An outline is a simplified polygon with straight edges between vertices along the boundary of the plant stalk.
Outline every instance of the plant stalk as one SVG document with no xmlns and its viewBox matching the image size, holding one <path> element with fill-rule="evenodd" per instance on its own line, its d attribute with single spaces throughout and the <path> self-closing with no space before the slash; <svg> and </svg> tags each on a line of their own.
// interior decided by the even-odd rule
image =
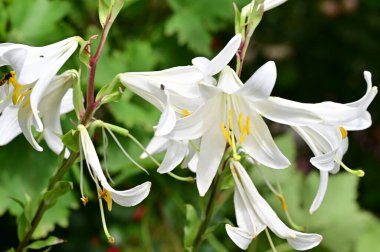
<svg viewBox="0 0 380 252">
<path fill-rule="evenodd" d="M 226 159 L 223 163 L 221 171 L 217 174 L 213 184 L 211 194 L 208 201 L 205 214 L 202 218 L 202 222 L 200 227 L 199 228 L 195 240 L 194 238 L 193 247 L 193 251 L 197 251 L 203 240 L 203 236 L 207 229 L 210 221 L 212 217 L 215 206 L 216 201 L 220 193 L 220 189 L 222 184 L 223 178 L 223 172 L 225 167 L 227 163 Z"/>
</svg>

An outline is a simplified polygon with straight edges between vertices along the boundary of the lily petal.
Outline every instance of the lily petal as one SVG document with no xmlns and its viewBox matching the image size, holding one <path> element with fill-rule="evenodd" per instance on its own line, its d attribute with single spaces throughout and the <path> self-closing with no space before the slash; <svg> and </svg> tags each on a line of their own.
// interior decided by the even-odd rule
<svg viewBox="0 0 380 252">
<path fill-rule="evenodd" d="M 89 164 L 95 176 L 100 182 L 104 189 L 110 192 L 113 200 L 117 203 L 122 206 L 132 206 L 136 205 L 146 198 L 149 193 L 151 186 L 151 182 L 146 182 L 140 185 L 128 190 L 120 191 L 114 189 L 109 185 L 105 176 L 103 172 L 95 149 L 93 145 L 90 137 L 85 127 L 81 125 L 82 126 L 78 127 L 80 134 L 80 141 L 85 157 Z"/>
<path fill-rule="evenodd" d="M 328 171 L 322 171 L 321 169 L 320 174 L 320 182 L 317 194 L 313 201 L 313 202 L 309 210 L 310 214 L 313 214 L 320 206 L 323 200 L 326 193 L 328 182 Z"/>
<path fill-rule="evenodd" d="M 165 157 L 157 171 L 160 173 L 166 173 L 171 171 L 181 163 L 188 151 L 188 146 L 186 142 L 180 141 L 171 140 L 166 152 Z"/>
<path fill-rule="evenodd" d="M 321 242 L 322 238 L 319 234 L 306 233 L 302 233 L 291 229 L 286 226 L 279 218 L 270 206 L 261 195 L 260 195 L 249 176 L 243 167 L 238 162 L 234 162 L 234 167 L 235 167 L 240 180 L 243 187 L 246 191 L 254 210 L 257 215 L 269 228 L 273 232 L 278 236 L 287 240 L 290 245 L 297 250 L 306 250 L 312 248 L 316 246 Z M 237 178 L 238 179 L 236 174 L 233 173 L 236 182 Z"/>
<path fill-rule="evenodd" d="M 161 152 L 165 150 L 168 146 L 170 140 L 168 138 L 164 137 L 154 136 L 149 143 L 145 150 L 140 156 L 141 159 L 144 159 L 149 156 L 148 155 L 147 153 L 149 153 L 149 155 L 153 155 Z"/>
<path fill-rule="evenodd" d="M 13 106 L 8 106 L 10 107 L 5 108 L 0 117 L 0 146 L 6 145 L 22 132 L 20 126 L 19 128 L 18 119 L 18 108 Z"/>
<path fill-rule="evenodd" d="M 209 188 L 214 178 L 217 171 L 225 150 L 226 142 L 219 127 L 220 123 L 216 123 L 206 132 L 206 134 L 201 138 L 200 152 L 196 174 L 196 180 L 199 193 L 202 198 L 205 195 Z"/>
<path fill-rule="evenodd" d="M 238 91 L 235 93 L 249 97 L 251 99 L 264 99 L 268 98 L 272 91 L 276 81 L 277 75 L 276 65 L 273 61 L 269 61 L 258 69 L 246 82 L 244 86 Z"/>
<path fill-rule="evenodd" d="M 255 112 L 254 108 L 250 107 L 249 104 L 242 99 L 240 99 L 240 105 L 241 111 L 243 115 L 249 115 L 252 122 L 250 130 L 252 132 L 244 138 L 246 139 L 241 144 L 245 151 L 253 158 L 264 165 L 273 168 L 278 169 L 287 168 L 290 164 L 289 160 L 283 155 L 276 145 L 266 124 L 259 114 Z M 239 137 L 240 133 L 235 126 L 234 131 L 235 135 Z M 236 113 L 237 115 L 240 113 Z"/>
<path fill-rule="evenodd" d="M 240 248 L 244 250 L 246 250 L 252 241 L 254 237 L 254 236 L 245 230 L 241 228 L 237 227 L 234 227 L 226 223 L 225 228 L 228 235 L 235 244 Z"/>
<path fill-rule="evenodd" d="M 213 97 L 191 114 L 184 118 L 178 119 L 174 128 L 172 132 L 167 137 L 177 140 L 187 140 L 200 138 L 209 128 L 213 126 L 216 120 L 221 117 L 222 114 L 224 114 L 223 108 L 225 108 L 223 100 L 222 94 L 218 94 Z"/>
</svg>

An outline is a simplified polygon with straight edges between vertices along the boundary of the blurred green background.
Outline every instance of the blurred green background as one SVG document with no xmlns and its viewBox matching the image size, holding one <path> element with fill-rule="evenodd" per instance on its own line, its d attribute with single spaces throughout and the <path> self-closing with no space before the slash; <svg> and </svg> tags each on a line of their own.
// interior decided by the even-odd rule
<svg viewBox="0 0 380 252">
<path fill-rule="evenodd" d="M 266 13 L 253 38 L 244 65 L 242 80 L 246 80 L 261 65 L 269 60 L 275 60 L 279 72 L 273 95 L 303 102 L 316 102 L 328 100 L 344 103 L 359 99 L 365 92 L 364 69 L 372 72 L 374 85 L 380 84 L 380 2 L 376 0 L 290 0 L 285 4 Z M 108 166 L 118 188 L 129 188 L 149 179 L 153 183 L 151 195 L 137 207 L 125 208 L 114 205 L 114 210 L 106 215 L 108 226 L 118 242 L 109 247 L 103 234 L 98 204 L 93 194 L 89 204 L 84 207 L 80 204 L 78 167 L 74 167 L 66 177 L 74 182 L 74 190 L 48 211 L 35 237 L 44 237 L 49 233 L 67 240 L 64 244 L 54 247 L 53 251 L 182 251 L 185 220 L 185 204 L 192 204 L 198 209 L 201 204 L 194 184 L 184 183 L 156 173 L 154 164 L 146 160 L 140 162 L 151 171 L 149 177 L 130 163 L 111 140 L 107 152 Z M 294 164 L 289 169 L 277 173 L 289 205 L 290 212 L 297 224 L 305 226 L 307 231 L 318 232 L 324 236 L 321 246 L 311 251 L 380 251 L 380 221 L 380 174 L 379 170 L 380 152 L 380 100 L 378 96 L 369 108 L 373 121 L 372 127 L 364 131 L 350 133 L 350 147 L 343 161 L 351 167 L 365 169 L 366 177 L 359 179 L 344 172 L 331 177 L 327 196 L 320 210 L 311 217 L 307 213 L 318 185 L 318 175 L 307 160 L 312 156 L 307 147 L 284 126 L 271 124 L 272 133 L 278 137 L 279 145 Z M 96 84 L 98 88 L 110 82 L 118 72 L 158 70 L 180 65 L 188 65 L 193 57 L 202 56 L 213 57 L 234 34 L 234 14 L 231 0 L 130 0 L 117 18 L 98 66 Z M 97 1 L 83 0 L 0 0 L 0 41 L 42 46 L 75 35 L 87 38 L 100 32 L 97 11 Z M 0 216 L 0 252 L 17 244 L 16 217 L 22 210 L 12 198 L 35 203 L 57 164 L 55 156 L 46 148 L 43 153 L 35 152 L 21 136 L 10 144 L 0 148 Z M 146 145 L 153 133 L 152 127 L 158 122 L 159 112 L 138 97 L 126 91 L 121 101 L 106 106 L 96 114 L 100 119 L 126 127 Z M 218 202 L 218 211 L 213 221 L 214 232 L 202 246 L 201 251 L 239 251 L 225 233 L 223 221 L 227 219 L 235 223 L 231 188 L 226 186 Z M 262 179 L 255 169 L 251 169 L 253 180 L 285 222 L 280 204 L 263 184 Z M 248 251 L 265 251 L 269 248 L 264 234 L 254 241 Z M 120 139 L 127 149 L 137 160 L 140 153 L 139 149 L 127 139 Z M 64 68 L 78 68 L 79 64 L 76 56 Z M 70 129 L 73 115 L 64 117 L 66 130 Z M 101 152 L 103 148 L 99 131 L 94 140 Z M 87 192 L 95 191 L 92 181 L 88 180 Z M 240 8 L 250 1 L 235 0 Z M 189 171 L 176 169 L 179 174 L 189 175 Z M 274 174 L 266 169 L 268 178 Z M 285 241 L 274 239 L 278 245 Z M 282 251 L 291 251 L 284 245 Z"/>
</svg>

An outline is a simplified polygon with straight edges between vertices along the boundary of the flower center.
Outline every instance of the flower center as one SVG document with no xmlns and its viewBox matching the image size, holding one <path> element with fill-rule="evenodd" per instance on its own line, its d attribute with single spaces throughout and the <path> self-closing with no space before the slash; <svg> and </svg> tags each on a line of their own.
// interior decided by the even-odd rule
<svg viewBox="0 0 380 252">
<path fill-rule="evenodd" d="M 16 74 L 14 71 L 10 71 L 10 72 L 4 75 L 4 76 L 0 81 L 0 86 L 4 84 L 9 84 L 13 86 L 12 99 L 12 103 L 15 105 L 17 105 L 21 103 L 27 95 L 31 92 L 31 88 L 25 88 L 17 82 L 16 78 Z M 29 105 L 29 98 L 28 101 L 23 106 L 23 107 L 27 106 L 28 103 Z"/>
<path fill-rule="evenodd" d="M 238 161 L 241 157 L 237 154 L 236 148 L 237 149 L 236 145 L 235 136 L 233 133 L 233 114 L 232 110 L 229 110 L 228 123 L 228 129 L 226 126 L 222 121 L 221 125 L 221 129 L 223 136 L 232 148 L 233 150 L 233 158 Z M 242 144 L 246 136 L 250 134 L 250 116 L 246 116 L 245 124 L 243 124 L 243 118 L 244 118 L 242 113 L 240 113 L 238 119 L 238 129 L 241 134 L 238 143 L 240 145 Z"/>
</svg>

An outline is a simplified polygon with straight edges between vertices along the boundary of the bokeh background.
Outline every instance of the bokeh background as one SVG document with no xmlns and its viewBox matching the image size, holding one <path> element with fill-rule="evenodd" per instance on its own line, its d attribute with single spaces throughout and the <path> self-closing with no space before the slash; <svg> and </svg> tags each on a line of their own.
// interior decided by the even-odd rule
<svg viewBox="0 0 380 252">
<path fill-rule="evenodd" d="M 380 2 L 376 0 L 290 0 L 285 4 L 266 13 L 253 38 L 244 65 L 242 80 L 246 80 L 261 65 L 269 60 L 275 60 L 279 72 L 273 95 L 303 102 L 316 102 L 328 100 L 344 103 L 359 99 L 365 92 L 364 69 L 372 72 L 374 85 L 380 85 Z M 113 211 L 106 215 L 108 226 L 118 242 L 113 246 L 108 245 L 103 233 L 93 184 L 87 178 L 86 190 L 92 198 L 86 207 L 80 204 L 78 167 L 73 167 L 66 179 L 74 182 L 74 190 L 47 213 L 35 236 L 43 237 L 50 233 L 68 241 L 53 248 L 52 251 L 182 251 L 186 211 L 185 204 L 192 204 L 197 210 L 204 203 L 197 195 L 195 184 L 181 182 L 155 172 L 155 165 L 148 160 L 139 160 L 140 150 L 127 139 L 120 138 L 127 150 L 151 172 L 148 176 L 130 163 L 111 140 L 107 150 L 107 165 L 118 188 L 129 188 L 149 179 L 153 184 L 151 195 L 137 207 L 125 208 L 114 205 Z M 364 169 L 367 175 L 360 179 L 343 172 L 331 177 L 326 199 L 320 210 L 311 216 L 307 213 L 318 185 L 318 175 L 308 161 L 311 156 L 309 149 L 285 126 L 269 124 L 281 148 L 293 163 L 292 167 L 275 175 L 264 168 L 269 178 L 276 176 L 279 180 L 289 204 L 290 213 L 297 224 L 304 226 L 307 231 L 320 232 L 324 237 L 321 246 L 311 251 L 380 251 L 380 182 L 380 100 L 378 96 L 369 108 L 373 121 L 371 128 L 360 132 L 349 132 L 350 147 L 343 161 L 351 167 Z M 234 14 L 231 0 L 137 0 L 128 2 L 113 25 L 106 47 L 99 63 L 96 78 L 97 89 L 106 84 L 119 72 L 158 70 L 180 65 L 188 65 L 193 57 L 200 56 L 213 57 L 234 34 Z M 97 1 L 57 0 L 0 0 L 0 41 L 40 46 L 76 35 L 86 38 L 100 33 L 97 11 Z M 17 244 L 16 216 L 22 211 L 14 199 L 36 202 L 57 164 L 56 158 L 46 147 L 43 153 L 35 152 L 21 136 L 0 150 L 0 251 Z M 159 111 L 126 90 L 121 101 L 107 105 L 96 114 L 98 118 L 127 128 L 146 145 L 159 118 Z M 200 251 L 240 251 L 229 239 L 224 230 L 226 220 L 235 221 L 232 199 L 233 189 L 226 182 L 225 189 L 218 200 L 217 213 L 212 223 L 214 232 L 208 236 Z M 286 222 L 280 204 L 264 185 L 260 175 L 253 167 L 251 175 L 262 193 Z M 256 239 L 247 251 L 266 251 L 269 247 L 264 234 Z M 271 236 L 282 251 L 291 251 L 283 241 Z M 65 130 L 72 128 L 73 114 L 64 118 Z M 101 154 L 103 150 L 100 131 L 94 140 Z M 76 68 L 80 66 L 76 56 L 64 68 Z M 240 8 L 250 1 L 235 0 Z M 178 174 L 189 175 L 190 171 L 177 169 Z M 82 67 L 84 86 L 86 79 L 86 69 Z"/>
</svg>

